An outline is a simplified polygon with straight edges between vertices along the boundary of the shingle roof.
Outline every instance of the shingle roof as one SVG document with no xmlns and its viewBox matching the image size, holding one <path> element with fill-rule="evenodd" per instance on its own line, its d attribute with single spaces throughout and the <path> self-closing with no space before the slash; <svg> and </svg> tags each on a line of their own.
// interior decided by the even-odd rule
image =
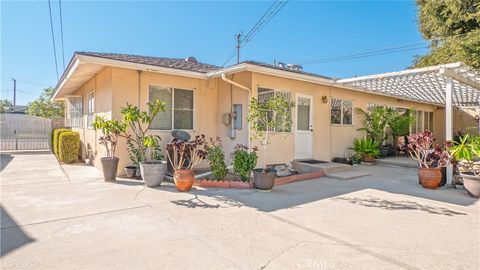
<svg viewBox="0 0 480 270">
<path fill-rule="evenodd" d="M 131 62 L 135 63 L 144 64 L 163 67 L 184 70 L 205 73 L 219 69 L 220 67 L 213 65 L 198 62 L 194 61 L 187 61 L 187 59 L 177 58 L 154 57 L 150 56 L 144 56 L 127 54 L 111 53 L 82 52 L 76 52 L 76 54 L 88 56 L 98 57 L 121 61 Z"/>
<path fill-rule="evenodd" d="M 266 64 L 266 63 L 248 60 L 241 63 L 246 63 L 259 66 L 275 69 L 300 74 L 317 77 L 321 78 L 328 79 L 332 80 L 333 78 L 321 75 L 314 73 L 307 72 L 299 70 L 294 70 L 286 67 L 282 67 L 270 64 Z"/>
</svg>

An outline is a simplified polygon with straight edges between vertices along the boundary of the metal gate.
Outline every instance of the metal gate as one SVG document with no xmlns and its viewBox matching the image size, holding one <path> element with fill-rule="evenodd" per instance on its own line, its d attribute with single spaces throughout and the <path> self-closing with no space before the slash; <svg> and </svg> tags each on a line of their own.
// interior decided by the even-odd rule
<svg viewBox="0 0 480 270">
<path fill-rule="evenodd" d="M 50 149 L 51 124 L 51 120 L 39 117 L 20 114 L 0 114 L 0 150 L 43 150 Z"/>
</svg>

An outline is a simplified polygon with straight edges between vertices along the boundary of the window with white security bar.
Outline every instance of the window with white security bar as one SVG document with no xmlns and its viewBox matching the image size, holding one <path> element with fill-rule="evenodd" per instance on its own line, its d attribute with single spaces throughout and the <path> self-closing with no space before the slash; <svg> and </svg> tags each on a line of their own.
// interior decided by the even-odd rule
<svg viewBox="0 0 480 270">
<path fill-rule="evenodd" d="M 291 100 L 291 94 L 289 91 L 277 90 L 266 88 L 258 88 L 258 101 L 261 102 L 265 102 L 269 99 L 275 96 L 282 96 L 287 100 Z M 279 130 L 275 128 L 274 132 L 291 132 L 291 126 L 289 125 L 283 129 Z M 275 118 L 277 122 L 278 121 L 282 121 L 283 120 L 276 116 L 275 112 L 271 111 L 273 112 L 270 112 L 270 117 Z M 291 120 L 292 115 L 291 114 L 291 110 L 287 111 Z M 275 126 L 283 126 L 279 124 Z"/>
<path fill-rule="evenodd" d="M 350 100 L 344 100 L 335 98 L 331 98 L 331 113 L 330 111 L 331 117 L 331 124 L 340 125 L 352 125 L 353 107 L 353 102 Z"/>
<path fill-rule="evenodd" d="M 65 105 L 65 126 L 70 127 L 82 127 L 83 125 L 83 100 L 81 96 L 66 96 Z"/>
<path fill-rule="evenodd" d="M 95 93 L 93 92 L 91 92 L 87 94 L 87 126 L 88 128 L 92 128 L 92 124 L 94 119 L 95 107 Z"/>
<path fill-rule="evenodd" d="M 167 87 L 149 86 L 149 101 L 152 102 L 157 99 L 166 102 L 166 112 L 161 112 L 156 116 L 151 125 L 151 129 L 156 130 L 170 130 L 175 129 L 190 130 L 194 129 L 194 90 Z"/>
</svg>

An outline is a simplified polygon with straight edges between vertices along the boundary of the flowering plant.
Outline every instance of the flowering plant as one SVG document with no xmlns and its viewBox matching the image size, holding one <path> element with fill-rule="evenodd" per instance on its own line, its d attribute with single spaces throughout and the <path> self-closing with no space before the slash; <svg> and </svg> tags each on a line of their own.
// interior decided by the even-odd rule
<svg viewBox="0 0 480 270">
<path fill-rule="evenodd" d="M 168 160 L 172 166 L 176 170 L 191 170 L 195 168 L 202 160 L 206 158 L 207 152 L 206 148 L 207 146 L 206 142 L 205 135 L 197 135 L 193 140 L 189 141 L 182 141 L 175 138 L 172 139 L 171 143 L 167 144 L 167 154 Z"/>
<path fill-rule="evenodd" d="M 408 138 L 409 143 L 407 147 L 412 158 L 418 162 L 419 168 L 430 168 L 445 167 L 449 165 L 451 160 L 451 156 L 447 149 L 450 145 L 449 141 L 443 144 L 438 144 L 432 134 L 429 130 L 425 130 L 425 131 L 418 133 L 410 135 Z"/>
</svg>

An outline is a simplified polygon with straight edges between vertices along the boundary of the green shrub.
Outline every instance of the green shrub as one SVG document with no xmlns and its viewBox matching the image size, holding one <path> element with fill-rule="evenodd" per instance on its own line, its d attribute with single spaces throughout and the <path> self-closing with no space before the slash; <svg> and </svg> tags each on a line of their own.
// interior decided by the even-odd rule
<svg viewBox="0 0 480 270">
<path fill-rule="evenodd" d="M 212 170 L 212 174 L 215 180 L 219 181 L 220 180 L 224 180 L 225 177 L 227 173 L 227 167 L 225 163 L 225 159 L 224 152 L 222 147 L 220 138 L 215 139 L 214 141 L 211 137 L 210 140 L 210 144 L 207 149 L 207 159 L 209 162 L 210 166 Z"/>
<path fill-rule="evenodd" d="M 240 144 L 235 147 L 233 155 L 233 170 L 240 175 L 242 181 L 249 181 L 252 170 L 256 167 L 257 159 L 256 148 L 252 149 L 252 151 L 248 152 L 248 147 Z"/>
<path fill-rule="evenodd" d="M 79 151 L 80 147 L 80 134 L 77 132 L 69 131 L 65 131 L 60 133 L 58 147 L 59 156 L 59 160 L 66 163 L 71 163 L 75 162 L 78 158 Z"/>
<path fill-rule="evenodd" d="M 59 137 L 62 132 L 70 131 L 70 129 L 62 128 L 57 129 L 53 130 L 52 135 L 52 142 L 51 140 L 52 150 L 53 152 L 58 159 L 59 156 L 58 148 L 59 142 Z"/>
</svg>

